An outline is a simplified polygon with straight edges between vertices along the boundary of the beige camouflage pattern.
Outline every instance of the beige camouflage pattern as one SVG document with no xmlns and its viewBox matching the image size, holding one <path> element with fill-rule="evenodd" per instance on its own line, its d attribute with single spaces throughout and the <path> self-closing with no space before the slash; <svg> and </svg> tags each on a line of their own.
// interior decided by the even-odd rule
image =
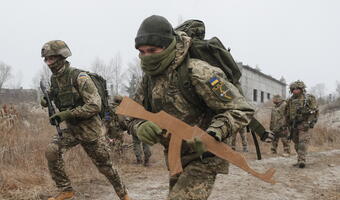
<svg viewBox="0 0 340 200">
<path fill-rule="evenodd" d="M 233 150 L 236 150 L 236 142 L 237 134 L 238 132 L 241 138 L 241 141 L 243 149 L 243 151 L 246 151 L 244 152 L 248 151 L 248 144 L 246 136 L 246 128 L 242 128 L 244 129 L 240 129 L 240 131 L 235 133 L 235 134 L 232 135 L 232 141 L 231 145 Z"/>
<path fill-rule="evenodd" d="M 48 162 L 49 169 L 53 179 L 56 183 L 57 187 L 64 191 L 72 190 L 70 181 L 65 172 L 64 166 L 63 155 L 69 149 L 79 144 L 81 145 L 102 174 L 105 175 L 113 186 L 118 196 L 122 199 L 127 193 L 126 188 L 122 182 L 116 169 L 112 164 L 110 157 L 109 150 L 105 136 L 105 128 L 98 114 L 101 108 L 101 100 L 96 87 L 90 77 L 85 72 L 81 72 L 77 79 L 78 88 L 73 87 L 73 90 L 78 92 L 84 103 L 82 106 L 79 106 L 70 110 L 74 119 L 66 121 L 67 129 L 63 129 L 63 138 L 55 136 L 47 148 L 46 155 Z M 69 69 L 69 65 L 67 62 L 60 70 L 58 73 L 52 75 L 56 77 L 58 86 L 61 87 L 69 82 L 67 80 Z"/>
<path fill-rule="evenodd" d="M 127 130 L 127 123 L 126 119 L 122 116 L 115 113 L 116 108 L 119 104 L 112 102 L 109 106 L 110 111 L 109 120 L 105 120 L 105 125 L 107 129 L 107 135 L 112 141 L 112 143 L 114 147 L 114 151 L 121 157 L 123 153 L 123 142 L 124 144 L 123 136 L 123 132 Z"/>
<path fill-rule="evenodd" d="M 286 122 L 285 113 L 286 108 L 287 104 L 285 100 L 281 100 L 281 102 L 277 104 L 274 104 L 274 107 L 273 107 L 271 112 L 270 129 L 274 134 L 275 135 L 274 139 L 272 143 L 272 147 L 271 149 L 272 153 L 277 153 L 277 149 L 280 138 L 285 152 L 285 153 L 290 154 L 290 149 L 288 137 L 289 137 L 288 126 Z"/>
<path fill-rule="evenodd" d="M 152 154 L 151 153 L 149 145 L 142 142 L 141 142 L 137 136 L 133 134 L 132 136 L 133 142 L 133 150 L 136 157 L 137 164 L 141 164 L 143 161 L 144 159 L 144 164 L 147 165 Z"/>
<path fill-rule="evenodd" d="M 291 134 L 295 149 L 298 155 L 298 163 L 306 163 L 306 157 L 311 137 L 309 130 L 315 122 L 312 122 L 311 119 L 316 120 L 318 111 L 318 106 L 312 95 L 303 93 L 299 95 L 292 95 L 287 101 L 287 105 L 285 111 L 286 118 Z"/>
<path fill-rule="evenodd" d="M 196 125 L 205 130 L 209 127 L 214 128 L 222 133 L 223 138 L 223 142 L 227 142 L 227 138 L 238 131 L 249 123 L 254 111 L 254 109 L 247 102 L 234 85 L 229 82 L 222 71 L 218 68 L 210 66 L 208 63 L 198 59 L 189 59 L 189 75 L 199 97 L 204 101 L 207 106 L 206 112 L 201 111 L 185 99 L 177 85 L 177 79 L 178 75 L 175 70 L 183 61 L 189 48 L 191 39 L 181 32 L 178 32 L 179 36 L 177 39 L 176 52 L 176 57 L 173 63 L 169 67 L 164 74 L 157 76 L 150 77 L 150 81 L 151 93 L 149 97 L 144 96 L 144 89 L 148 87 L 143 80 L 138 89 L 134 99 L 143 106 L 144 97 L 150 100 L 152 112 L 158 112 L 162 110 L 191 125 Z M 216 157 L 209 157 L 208 162 L 203 162 L 199 160 L 183 163 L 186 158 L 195 153 L 188 144 L 183 143 L 182 148 L 182 162 L 184 165 L 184 173 L 175 179 L 177 181 L 170 180 L 172 189 L 169 194 L 169 199 L 207 199 L 215 181 L 216 174 L 222 172 L 226 173 L 228 170 L 228 163 Z M 209 84 L 209 80 L 214 77 L 218 78 L 219 82 L 229 90 L 224 91 L 232 98 L 227 100 L 219 96 L 212 89 Z M 136 133 L 136 129 L 142 120 L 134 119 L 129 125 L 129 129 L 132 133 Z M 169 143 L 169 138 L 160 138 L 161 142 L 165 148 L 166 153 Z M 211 167 L 211 163 L 214 163 L 214 167 Z"/>
</svg>

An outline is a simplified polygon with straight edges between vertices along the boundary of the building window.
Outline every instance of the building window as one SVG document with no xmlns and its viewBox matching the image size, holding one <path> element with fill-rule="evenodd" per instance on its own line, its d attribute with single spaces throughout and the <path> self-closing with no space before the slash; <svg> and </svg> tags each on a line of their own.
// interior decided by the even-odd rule
<svg viewBox="0 0 340 200">
<path fill-rule="evenodd" d="M 255 88 L 253 91 L 253 101 L 256 102 L 257 100 L 257 90 Z"/>
<path fill-rule="evenodd" d="M 271 97 L 270 93 L 267 93 L 267 99 L 269 100 L 271 98 L 270 95 Z"/>
<path fill-rule="evenodd" d="M 261 91 L 261 103 L 265 102 L 264 101 L 264 93 L 265 92 Z"/>
</svg>

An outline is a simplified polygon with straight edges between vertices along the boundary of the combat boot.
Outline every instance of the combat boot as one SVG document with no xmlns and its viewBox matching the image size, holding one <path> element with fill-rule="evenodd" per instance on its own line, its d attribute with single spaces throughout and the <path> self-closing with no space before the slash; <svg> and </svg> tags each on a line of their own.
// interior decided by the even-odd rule
<svg viewBox="0 0 340 200">
<path fill-rule="evenodd" d="M 271 151 L 272 154 L 277 154 L 277 150 L 272 148 Z"/>
<path fill-rule="evenodd" d="M 248 147 L 246 146 L 243 147 L 243 152 L 248 152 Z"/>
<path fill-rule="evenodd" d="M 62 200 L 69 199 L 73 198 L 75 193 L 73 192 L 75 191 L 65 191 L 60 193 L 55 197 L 48 198 L 48 200 Z"/>
<path fill-rule="evenodd" d="M 285 152 L 285 153 L 282 154 L 283 157 L 289 157 L 290 154 Z"/>
<path fill-rule="evenodd" d="M 122 200 L 132 200 L 128 195 L 127 193 L 123 198 Z"/>
</svg>

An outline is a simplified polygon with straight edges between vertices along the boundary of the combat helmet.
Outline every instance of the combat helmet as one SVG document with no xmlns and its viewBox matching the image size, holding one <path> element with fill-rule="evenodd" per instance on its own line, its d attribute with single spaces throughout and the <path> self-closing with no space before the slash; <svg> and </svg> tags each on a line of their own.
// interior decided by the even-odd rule
<svg viewBox="0 0 340 200">
<path fill-rule="evenodd" d="M 306 86 L 303 81 L 299 80 L 298 80 L 294 82 L 293 82 L 289 85 L 290 91 L 291 93 L 294 89 L 298 89 L 296 88 L 303 90 L 301 91 L 305 92 Z"/>
<path fill-rule="evenodd" d="M 60 55 L 61 56 L 65 58 L 66 58 L 72 55 L 72 54 L 69 48 L 65 42 L 61 40 L 53 40 L 44 44 L 41 50 L 41 57 L 56 56 Z"/>
<path fill-rule="evenodd" d="M 279 95 L 274 95 L 273 98 L 274 101 L 279 101 L 279 102 L 283 100 L 283 98 Z"/>
</svg>

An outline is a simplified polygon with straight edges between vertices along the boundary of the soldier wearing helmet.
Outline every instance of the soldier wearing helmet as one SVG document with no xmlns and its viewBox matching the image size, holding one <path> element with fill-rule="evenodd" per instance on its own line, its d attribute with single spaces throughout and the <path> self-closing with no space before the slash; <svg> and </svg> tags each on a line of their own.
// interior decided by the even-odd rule
<svg viewBox="0 0 340 200">
<path fill-rule="evenodd" d="M 293 140 L 295 149 L 298 155 L 297 162 L 294 166 L 298 166 L 300 168 L 304 168 L 306 164 L 306 156 L 311 137 L 311 133 L 309 131 L 310 128 L 313 128 L 318 118 L 318 105 L 314 96 L 306 93 L 306 86 L 303 81 L 298 80 L 290 84 L 289 88 L 292 95 L 287 101 L 286 111 L 285 109 L 286 120 L 290 130 L 290 136 L 289 138 Z"/>
<path fill-rule="evenodd" d="M 55 136 L 52 141 L 48 146 L 45 154 L 47 159 L 50 173 L 57 186 L 61 191 L 55 198 L 49 198 L 49 200 L 61 200 L 73 198 L 74 192 L 69 179 L 65 172 L 64 168 L 63 153 L 75 146 L 79 144 L 82 146 L 101 173 L 106 176 L 114 188 L 120 199 L 124 200 L 128 200 L 127 190 L 125 186 L 122 182 L 117 170 L 112 164 L 103 131 L 105 130 L 99 115 L 101 110 L 102 102 L 97 87 L 87 72 L 76 68 L 71 67 L 66 58 L 71 56 L 71 52 L 65 42 L 60 40 L 53 40 L 44 44 L 41 51 L 41 55 L 52 72 L 51 81 L 51 87 L 49 93 L 50 99 L 53 101 L 60 112 L 59 112 L 50 117 L 51 121 L 65 122 L 67 128 L 62 130 L 63 137 Z M 46 103 L 42 98 L 41 105 L 46 107 Z"/>
<path fill-rule="evenodd" d="M 273 154 L 277 154 L 277 148 L 280 138 L 283 145 L 284 151 L 283 156 L 289 156 L 290 152 L 290 149 L 288 137 L 288 133 L 286 121 L 285 116 L 285 111 L 287 103 L 286 102 L 280 95 L 274 95 L 272 100 L 274 105 L 271 112 L 270 129 L 275 134 L 274 141 L 273 139 L 271 150 Z"/>
</svg>

